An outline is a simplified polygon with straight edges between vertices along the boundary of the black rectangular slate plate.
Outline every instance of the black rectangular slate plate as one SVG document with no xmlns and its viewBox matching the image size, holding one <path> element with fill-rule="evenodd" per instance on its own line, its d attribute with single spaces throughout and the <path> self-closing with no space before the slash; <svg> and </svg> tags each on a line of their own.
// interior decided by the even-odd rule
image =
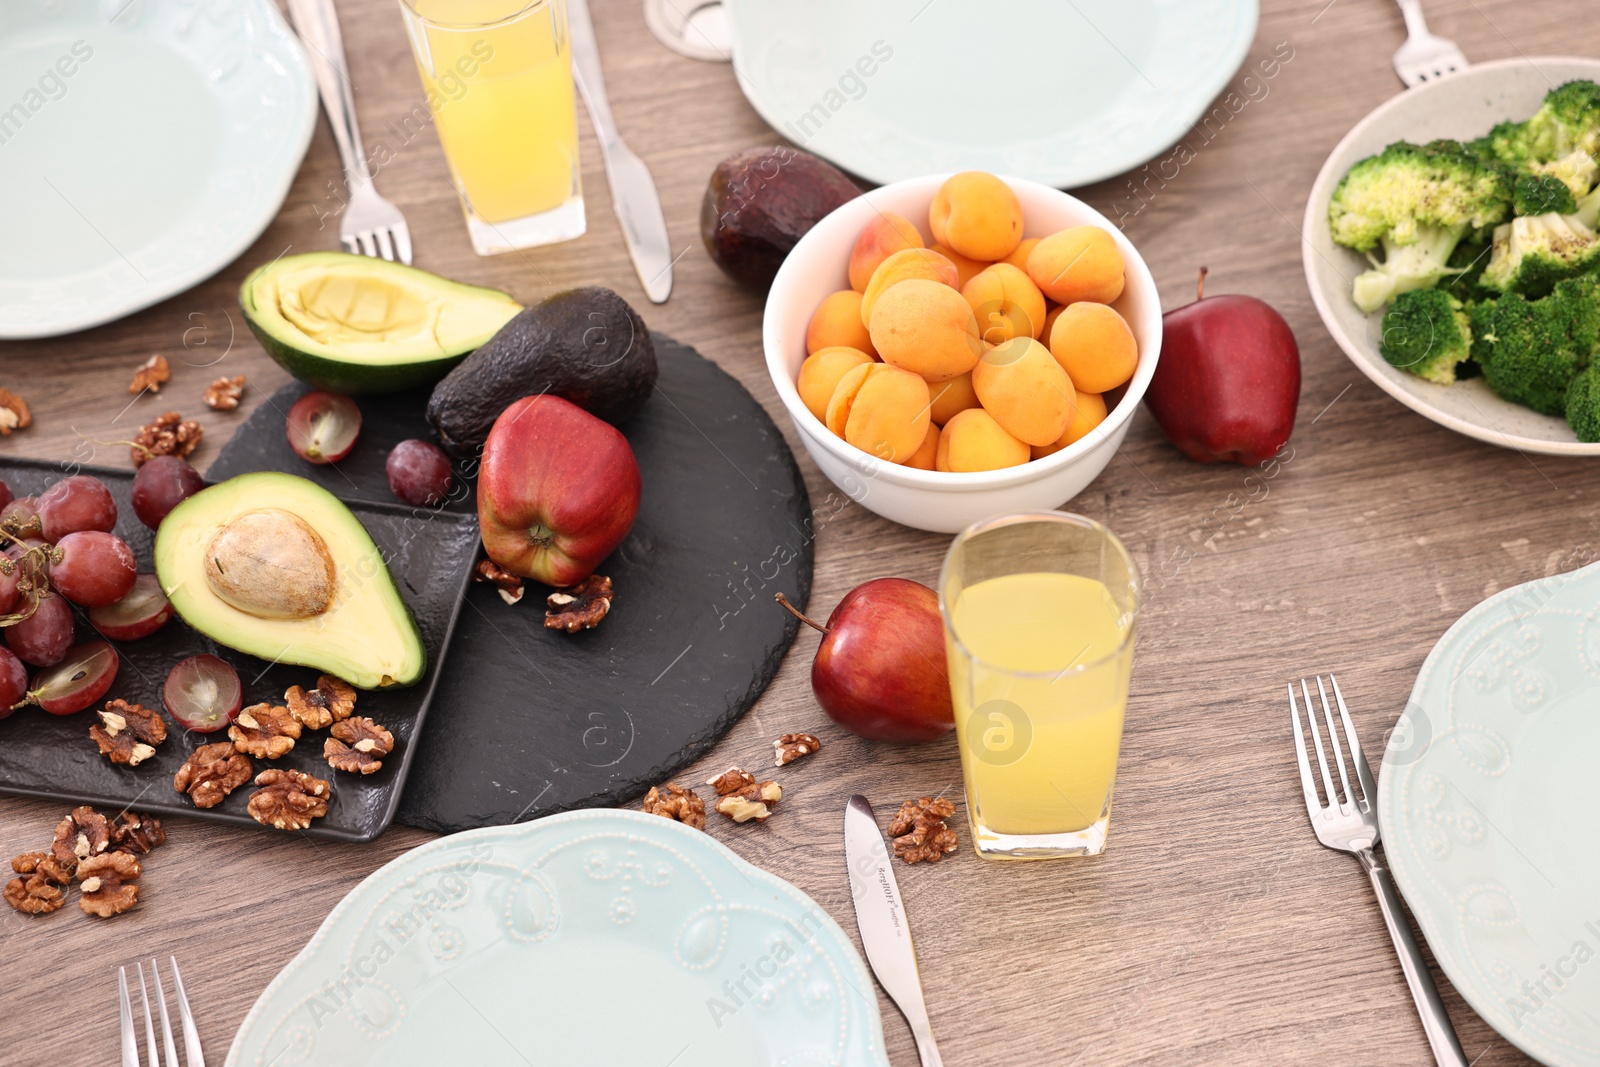
<svg viewBox="0 0 1600 1067">
<path fill-rule="evenodd" d="M 306 731 L 289 754 L 275 761 L 254 760 L 258 772 L 270 766 L 299 769 L 331 782 L 333 792 L 326 817 L 315 821 L 307 835 L 360 843 L 377 837 L 393 819 L 480 543 L 473 516 L 440 511 L 419 518 L 412 508 L 386 503 L 346 501 L 385 557 L 403 598 L 417 620 L 430 663 L 424 677 L 412 687 L 360 692 L 356 709 L 393 731 L 397 751 L 371 776 L 334 772 L 321 755 L 326 731 Z M 201 810 L 173 788 L 173 776 L 195 747 L 227 736 L 186 731 L 168 717 L 169 735 L 154 756 L 134 768 L 112 765 L 89 738 L 93 709 L 65 717 L 27 707 L 0 721 L 0 792 L 160 814 L 176 814 L 260 828 L 245 810 L 252 785 L 242 786 L 217 807 Z M 193 654 L 212 653 L 230 662 L 240 673 L 246 705 L 268 700 L 280 703 L 286 687 L 316 684 L 317 670 L 270 663 L 227 649 L 194 630 L 175 616 L 160 632 L 139 641 L 116 643 L 122 663 L 109 695 L 161 710 L 161 686 L 171 666 Z M 0 460 L 0 476 L 18 496 L 35 494 L 70 473 L 98 476 L 110 489 L 120 508 L 116 531 L 134 550 L 141 572 L 151 572 L 153 533 L 135 518 L 129 502 L 133 472 L 7 457 Z M 93 629 L 83 611 L 78 611 L 78 640 L 94 640 Z"/>
</svg>

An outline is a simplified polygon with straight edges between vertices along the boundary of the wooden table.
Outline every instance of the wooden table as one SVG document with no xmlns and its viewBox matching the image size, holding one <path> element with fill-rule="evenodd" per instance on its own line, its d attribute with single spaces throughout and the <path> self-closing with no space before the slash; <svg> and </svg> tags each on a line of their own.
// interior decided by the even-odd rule
<svg viewBox="0 0 1600 1067">
<path fill-rule="evenodd" d="M 900 867 L 935 1028 L 950 1064 L 1423 1064 L 1429 1054 L 1376 906 L 1355 862 L 1320 848 L 1307 828 L 1289 746 L 1282 683 L 1316 671 L 1339 670 L 1367 748 L 1379 752 L 1427 651 L 1452 621 L 1490 592 L 1600 557 L 1600 464 L 1527 456 L 1470 441 L 1411 414 L 1371 385 L 1325 336 L 1302 281 L 1298 225 L 1313 176 L 1340 135 L 1399 87 L 1388 61 L 1402 34 L 1394 6 L 1374 0 L 1268 0 L 1250 58 L 1292 54 L 1272 81 L 1236 87 L 1249 99 L 1175 175 L 1139 172 L 1080 191 L 1141 246 L 1169 308 L 1190 301 L 1198 267 L 1211 267 L 1209 292 L 1248 292 L 1269 300 L 1290 320 L 1301 343 L 1305 380 L 1292 455 L 1264 495 L 1245 486 L 1246 469 L 1187 462 L 1141 412 L 1118 458 L 1070 507 L 1109 524 L 1138 558 L 1153 592 L 1141 631 L 1110 851 L 1095 861 L 997 867 L 963 849 L 939 866 Z M 648 305 L 629 266 L 588 129 L 583 147 L 591 232 L 573 244 L 486 259 L 473 256 L 434 133 L 405 137 L 399 121 L 423 102 L 394 0 L 340 0 L 362 124 L 372 150 L 381 139 L 393 153 L 377 182 L 411 222 L 420 267 L 510 291 L 527 303 L 574 284 L 611 285 L 654 327 L 691 344 L 739 378 L 790 431 L 764 368 L 759 338 L 762 300 L 725 280 L 700 247 L 700 196 L 713 165 L 730 151 L 778 140 L 741 97 L 729 66 L 680 59 L 648 35 L 637 0 L 596 0 L 598 30 L 619 125 L 657 177 L 678 262 L 671 302 Z M 173 818 L 168 846 L 151 857 L 138 909 L 103 926 L 75 909 L 37 919 L 0 909 L 0 1061 L 21 1064 L 100 1064 L 115 1056 L 114 966 L 141 955 L 180 954 L 210 1060 L 219 1064 L 248 1006 L 357 880 L 430 836 L 397 826 L 368 846 L 347 846 Z M 99 446 L 174 406 L 204 423 L 203 467 L 252 406 L 287 379 L 244 329 L 234 298 L 244 273 L 283 252 L 334 249 L 339 162 L 324 122 L 279 217 L 249 252 L 204 285 L 115 324 L 56 340 L 0 345 L 0 383 L 31 401 L 37 425 L 0 443 L 0 453 L 126 464 L 126 449 Z M 954 740 L 897 749 L 860 742 L 825 720 L 807 687 L 816 634 L 804 630 L 772 686 L 740 726 L 684 779 L 699 782 L 731 761 L 759 761 L 778 732 L 813 728 L 826 742 L 767 825 L 707 827 L 742 856 L 808 891 L 854 936 L 839 835 L 844 797 L 860 790 L 885 809 L 917 794 L 962 792 Z M 1433 0 L 1432 24 L 1478 58 L 1600 51 L 1600 38 L 1583 0 Z M 904 529 L 851 505 L 819 527 L 814 609 L 824 612 L 855 583 L 885 574 L 933 582 L 949 538 Z M 64 805 L 0 797 L 0 858 L 47 843 Z M 1528 1062 L 1440 981 L 1466 1051 L 1479 1067 Z M 251 386 L 240 414 L 210 414 L 198 395 L 218 373 L 247 375 Z M 158 351 L 176 368 L 167 390 L 127 407 L 133 368 Z M 884 998 L 885 1033 L 895 1065 L 917 1062 L 904 1022 Z M 831 489 L 789 433 L 816 505 Z"/>
</svg>

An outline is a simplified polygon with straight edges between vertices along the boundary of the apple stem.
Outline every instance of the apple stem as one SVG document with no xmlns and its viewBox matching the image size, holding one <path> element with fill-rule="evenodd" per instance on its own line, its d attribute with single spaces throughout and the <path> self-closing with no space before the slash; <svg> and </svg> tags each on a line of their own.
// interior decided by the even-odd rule
<svg viewBox="0 0 1600 1067">
<path fill-rule="evenodd" d="M 802 622 L 824 634 L 830 633 L 828 628 L 817 623 L 794 607 L 783 592 L 777 592 L 775 596 L 775 600 Z"/>
<path fill-rule="evenodd" d="M 1196 298 L 1197 301 L 1202 300 L 1204 296 L 1204 286 L 1206 277 L 1208 273 L 1208 267 L 1202 266 L 1199 270 L 1199 274 L 1197 283 Z"/>
</svg>

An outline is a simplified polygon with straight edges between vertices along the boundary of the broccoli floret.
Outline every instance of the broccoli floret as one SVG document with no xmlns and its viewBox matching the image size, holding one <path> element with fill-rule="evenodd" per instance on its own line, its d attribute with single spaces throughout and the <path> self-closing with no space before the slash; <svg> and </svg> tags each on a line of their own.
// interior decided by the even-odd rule
<svg viewBox="0 0 1600 1067">
<path fill-rule="evenodd" d="M 1594 228 L 1600 216 L 1600 190 L 1578 203 L 1572 214 L 1552 213 L 1522 216 L 1495 228 L 1493 253 L 1480 281 L 1483 286 L 1501 292 L 1516 292 L 1536 299 L 1551 291 L 1557 282 L 1600 269 L 1600 236 Z"/>
<path fill-rule="evenodd" d="M 1511 213 L 1512 178 L 1501 168 L 1484 164 L 1456 141 L 1437 141 L 1421 146 L 1400 141 L 1355 164 L 1336 187 L 1330 205 L 1330 226 L 1334 242 L 1368 254 L 1375 267 L 1356 278 L 1352 295 L 1362 311 L 1373 312 L 1403 291 L 1431 287 L 1452 272 L 1447 264 L 1457 244 L 1471 231 L 1484 229 L 1504 220 Z M 1373 254 L 1381 245 L 1384 254 L 1381 261 Z"/>
<path fill-rule="evenodd" d="M 1468 316 L 1461 303 L 1441 289 L 1419 289 L 1399 293 L 1384 315 L 1380 352 L 1388 363 L 1439 384 L 1452 384 L 1456 378 L 1456 366 L 1468 358 L 1472 341 Z"/>
<path fill-rule="evenodd" d="M 1537 112 L 1525 122 L 1503 122 L 1470 147 L 1479 155 L 1522 170 L 1535 163 L 1549 163 L 1580 149 L 1591 157 L 1600 157 L 1600 87 L 1591 81 L 1581 80 L 1567 83 L 1551 91 Z"/>
<path fill-rule="evenodd" d="M 1600 362 L 1595 362 L 1574 378 L 1569 387 L 1565 399 L 1565 414 L 1570 427 L 1581 442 L 1592 443 L 1600 442 Z"/>
<path fill-rule="evenodd" d="M 1559 176 L 1552 174 L 1524 174 L 1516 179 L 1514 187 L 1514 211 L 1517 216 L 1533 216 L 1554 213 L 1565 215 L 1575 213 L 1577 209 L 1577 200 L 1570 186 Z"/>
<path fill-rule="evenodd" d="M 1534 163 L 1528 168 L 1531 173 L 1559 178 L 1568 188 L 1576 200 L 1581 200 L 1594 188 L 1600 176 L 1600 163 L 1580 149 L 1551 162 Z"/>
<path fill-rule="evenodd" d="M 1549 296 L 1533 302 L 1518 294 L 1508 294 L 1470 314 L 1473 324 L 1481 330 L 1472 356 L 1483 365 L 1485 379 L 1495 394 L 1548 415 L 1563 414 L 1569 385 L 1600 351 L 1600 279 L 1591 276 L 1559 282 Z"/>
</svg>

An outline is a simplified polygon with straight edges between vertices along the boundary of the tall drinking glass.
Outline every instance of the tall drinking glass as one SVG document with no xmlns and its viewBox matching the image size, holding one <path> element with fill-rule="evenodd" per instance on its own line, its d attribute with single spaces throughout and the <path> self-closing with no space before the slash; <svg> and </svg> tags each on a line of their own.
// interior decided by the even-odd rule
<svg viewBox="0 0 1600 1067">
<path fill-rule="evenodd" d="M 584 234 L 586 226 L 581 188 L 574 88 L 565 0 L 399 0 L 432 117 L 464 209 L 474 250 L 484 255 L 572 239 Z"/>
<path fill-rule="evenodd" d="M 972 840 L 980 857 L 1018 859 L 1097 855 L 1105 848 L 1127 697 L 1140 597 L 1138 573 L 1122 543 L 1102 525 L 1079 515 L 1050 512 L 1009 515 L 974 524 L 958 535 L 945 557 L 939 591 Z"/>
</svg>

